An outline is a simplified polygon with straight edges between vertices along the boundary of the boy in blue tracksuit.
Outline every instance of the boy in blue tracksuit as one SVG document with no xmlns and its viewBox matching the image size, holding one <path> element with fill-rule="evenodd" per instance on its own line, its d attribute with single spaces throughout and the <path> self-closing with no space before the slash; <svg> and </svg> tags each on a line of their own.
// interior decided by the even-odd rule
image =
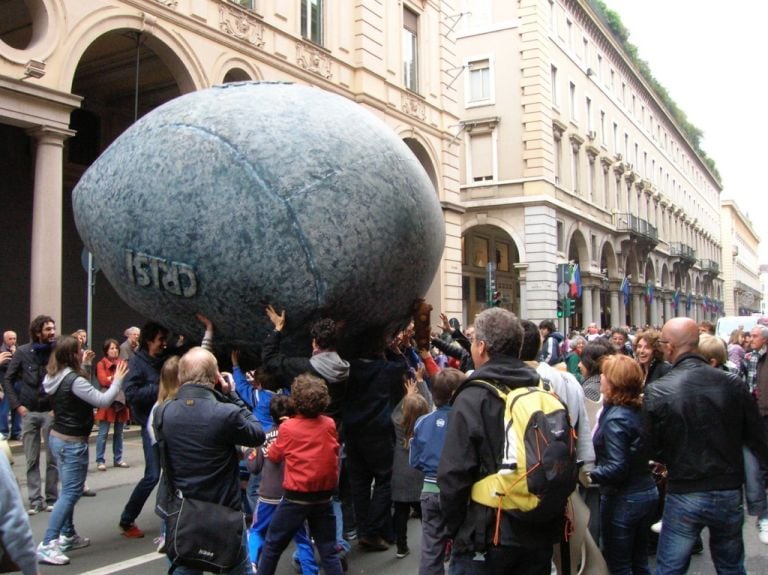
<svg viewBox="0 0 768 575">
<path fill-rule="evenodd" d="M 422 529 L 422 539 L 419 575 L 444 575 L 444 561 L 447 538 L 440 530 L 441 516 L 439 501 L 439 490 L 436 479 L 438 466 L 443 448 L 447 426 L 451 410 L 450 400 L 454 392 L 466 378 L 465 374 L 455 368 L 446 368 L 435 374 L 432 383 L 432 396 L 437 409 L 433 412 L 419 418 L 415 424 L 413 437 L 411 441 L 409 461 L 410 465 L 426 474 L 421 495 Z"/>
<path fill-rule="evenodd" d="M 253 566 L 257 565 L 270 523 L 283 495 L 283 484 L 284 463 L 275 463 L 266 458 L 265 451 L 277 438 L 281 420 L 295 414 L 288 395 L 275 395 L 270 403 L 270 411 L 272 415 L 273 427 L 267 433 L 265 445 L 248 451 L 246 455 L 246 462 L 250 473 L 261 473 L 262 477 L 259 488 L 258 502 L 254 509 L 252 525 L 248 531 L 248 548 L 250 560 Z M 305 525 L 293 536 L 298 550 L 294 555 L 294 563 L 299 566 L 303 575 L 317 575 L 319 570 L 314 554 L 314 549 Z"/>
</svg>

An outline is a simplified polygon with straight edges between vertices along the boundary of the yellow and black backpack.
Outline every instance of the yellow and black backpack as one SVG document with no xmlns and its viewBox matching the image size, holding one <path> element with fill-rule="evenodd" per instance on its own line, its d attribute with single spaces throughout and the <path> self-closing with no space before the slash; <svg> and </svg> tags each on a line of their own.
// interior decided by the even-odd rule
<svg viewBox="0 0 768 575">
<path fill-rule="evenodd" d="M 496 393 L 505 404 L 504 415 L 504 442 L 502 456 L 497 470 L 474 483 L 471 492 L 471 500 L 498 510 L 498 520 L 502 511 L 509 511 L 519 518 L 536 522 L 545 521 L 564 515 L 568 499 L 576 486 L 578 475 L 575 444 L 576 435 L 570 423 L 567 407 L 554 393 L 544 388 L 541 382 L 539 386 L 510 389 L 503 385 L 475 379 L 472 384 L 484 386 Z"/>
</svg>

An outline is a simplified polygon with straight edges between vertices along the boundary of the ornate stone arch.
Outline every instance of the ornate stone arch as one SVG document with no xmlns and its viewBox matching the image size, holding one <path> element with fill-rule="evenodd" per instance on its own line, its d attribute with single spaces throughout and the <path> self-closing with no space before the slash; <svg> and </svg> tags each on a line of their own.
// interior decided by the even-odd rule
<svg viewBox="0 0 768 575">
<path fill-rule="evenodd" d="M 141 33 L 141 40 L 159 56 L 174 78 L 181 93 L 188 93 L 210 86 L 210 81 L 196 55 L 187 42 L 167 29 L 153 16 L 143 13 L 115 13 L 115 8 L 106 8 L 92 12 L 77 25 L 68 36 L 70 40 L 62 48 L 62 69 L 58 80 L 60 90 L 71 91 L 77 68 L 87 49 L 100 38 L 108 34 L 128 30 Z"/>
</svg>

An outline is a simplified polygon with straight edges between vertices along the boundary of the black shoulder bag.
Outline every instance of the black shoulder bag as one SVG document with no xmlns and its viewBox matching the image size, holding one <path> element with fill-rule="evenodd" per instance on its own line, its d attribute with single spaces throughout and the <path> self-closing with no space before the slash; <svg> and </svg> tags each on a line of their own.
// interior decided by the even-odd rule
<svg viewBox="0 0 768 575">
<path fill-rule="evenodd" d="M 234 568 L 244 560 L 243 534 L 245 527 L 245 519 L 242 512 L 221 504 L 203 501 L 186 497 L 178 490 L 173 487 L 173 476 L 169 461 L 163 430 L 163 421 L 164 411 L 170 402 L 166 402 L 157 412 L 155 418 L 155 429 L 158 445 L 163 478 L 161 488 L 158 492 L 156 511 L 164 519 L 166 528 L 166 553 L 172 565 L 167 573 L 171 574 L 178 565 L 215 573 L 224 573 Z"/>
</svg>

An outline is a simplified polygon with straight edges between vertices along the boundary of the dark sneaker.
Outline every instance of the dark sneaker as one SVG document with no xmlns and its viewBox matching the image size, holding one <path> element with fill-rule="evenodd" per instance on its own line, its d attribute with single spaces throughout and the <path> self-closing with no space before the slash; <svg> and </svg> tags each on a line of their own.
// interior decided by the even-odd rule
<svg viewBox="0 0 768 575">
<path fill-rule="evenodd" d="M 407 556 L 410 552 L 409 548 L 406 546 L 398 546 L 397 549 L 396 557 L 399 558 L 403 558 Z"/>
<path fill-rule="evenodd" d="M 389 545 L 382 537 L 377 535 L 372 537 L 359 537 L 358 542 L 359 545 L 362 549 L 372 551 L 385 551 L 389 549 Z"/>
<path fill-rule="evenodd" d="M 89 538 L 80 536 L 79 534 L 74 534 L 71 538 L 61 534 L 58 541 L 60 550 L 63 552 L 83 548 L 89 546 L 91 542 Z"/>
</svg>

